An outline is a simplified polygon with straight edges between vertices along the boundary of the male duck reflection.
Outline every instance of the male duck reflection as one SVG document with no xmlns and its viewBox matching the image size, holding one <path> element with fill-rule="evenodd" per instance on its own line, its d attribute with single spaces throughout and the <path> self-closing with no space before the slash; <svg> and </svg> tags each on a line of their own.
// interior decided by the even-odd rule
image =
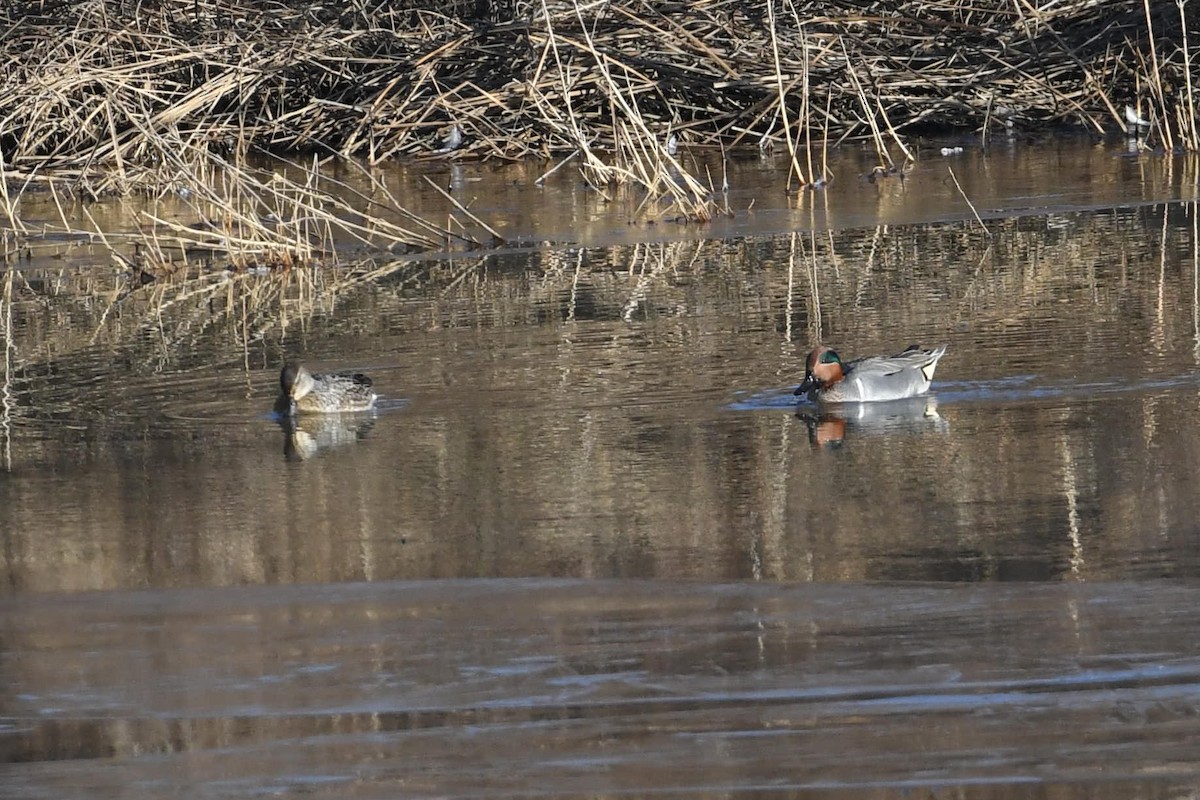
<svg viewBox="0 0 1200 800">
<path fill-rule="evenodd" d="M 891 356 L 869 356 L 844 363 L 835 351 L 828 347 L 818 347 L 808 355 L 804 379 L 795 391 L 794 395 L 806 395 L 810 401 L 821 403 L 848 403 L 898 400 L 917 396 L 928 392 L 938 362 L 945 352 L 945 345 L 932 349 L 923 349 L 914 344 L 902 352 Z"/>
<path fill-rule="evenodd" d="M 374 406 L 377 396 L 373 390 L 371 379 L 361 374 L 312 374 L 301 364 L 289 363 L 283 367 L 280 377 L 281 392 L 275 403 L 275 412 L 290 416 L 298 412 L 311 413 L 346 413 L 368 411 Z"/>
</svg>

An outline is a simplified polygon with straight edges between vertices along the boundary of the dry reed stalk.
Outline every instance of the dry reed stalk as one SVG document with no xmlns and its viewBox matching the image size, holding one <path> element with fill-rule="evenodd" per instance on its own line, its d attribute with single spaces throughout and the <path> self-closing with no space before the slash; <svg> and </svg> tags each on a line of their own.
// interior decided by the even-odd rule
<svg viewBox="0 0 1200 800">
<path fill-rule="evenodd" d="M 1187 17 L 1185 10 L 1186 0 L 1175 0 L 1179 12 L 1180 38 L 1185 84 L 1184 100 L 1178 107 L 1178 128 L 1186 149 L 1193 152 L 1200 151 L 1200 112 L 1193 93 L 1192 56 L 1188 34 Z"/>
<path fill-rule="evenodd" d="M 682 166 L 672 153 L 659 143 L 639 107 L 638 95 L 646 89 L 645 76 L 622 61 L 598 49 L 578 4 L 574 7 L 582 38 L 579 42 L 555 36 L 547 15 L 548 40 L 552 43 L 555 64 L 562 70 L 561 47 L 571 46 L 574 56 L 584 55 L 601 75 L 600 89 L 607 101 L 614 131 L 614 163 L 606 163 L 594 153 L 570 105 L 570 92 L 565 90 L 569 83 L 564 73 L 560 75 L 559 85 L 563 85 L 577 151 L 586 155 L 584 174 L 594 186 L 632 182 L 645 189 L 648 200 L 664 196 L 680 210 L 680 215 L 690 220 L 707 221 L 717 212 L 709 191 Z M 623 79 L 619 81 L 612 71 L 621 69 Z"/>
<path fill-rule="evenodd" d="M 132 234 L 104 231 L 83 207 L 82 212 L 91 222 L 91 230 L 74 229 L 60 197 L 65 181 L 47 180 L 61 223 L 61 229 L 45 231 L 98 241 L 108 249 L 114 262 L 137 275 L 146 269 L 157 275 L 175 270 L 197 254 L 210 259 L 217 254 L 232 268 L 266 267 L 273 268 L 339 262 L 349 245 L 356 246 L 355 257 L 396 252 L 475 249 L 482 244 L 472 230 L 457 233 L 434 225 L 401 205 L 379 177 L 352 161 L 369 183 L 371 196 L 323 174 L 316 159 L 307 165 L 277 160 L 262 162 L 272 169 L 235 164 L 205 149 L 171 148 L 158 141 L 164 155 L 159 171 L 169 176 L 177 202 L 192 209 L 192 220 L 169 219 L 152 208 L 139 213 L 145 224 Z M 0 198 L 15 220 L 15 202 L 2 184 Z M 480 230 L 498 240 L 495 231 L 473 215 L 468 215 Z"/>
<path fill-rule="evenodd" d="M 1148 44 L 1150 69 L 1148 77 L 1153 100 L 1159 112 L 1157 116 L 1162 119 L 1167 110 L 1167 103 L 1164 95 L 1161 70 L 1153 31 L 1154 25 L 1150 7 L 1149 0 L 1143 0 L 1143 7 L 1148 35 Z M 1167 149 L 1173 149 L 1172 134 L 1169 125 L 1161 128 L 1161 130 Z"/>
<path fill-rule="evenodd" d="M 963 189 L 952 168 L 948 166 L 947 168 L 951 178 L 957 190 L 968 206 L 977 222 L 983 230 L 986 235 L 990 237 L 991 234 L 986 225 L 981 218 L 975 206 Z"/>
<path fill-rule="evenodd" d="M 572 88 L 573 81 L 561 55 L 552 17 L 544 0 L 542 6 L 545 19 L 546 37 L 538 67 L 539 75 L 546 65 L 546 55 L 552 56 L 556 75 L 554 82 L 566 107 L 564 115 L 555 109 L 551 93 L 534 87 L 531 93 L 536 105 L 543 110 L 543 118 L 558 123 L 559 135 L 574 145 L 575 151 L 581 155 L 581 172 L 588 183 L 599 190 L 613 180 L 613 173 L 603 160 L 594 153 L 592 148 L 593 138 L 585 133 L 580 118 L 575 112 L 572 100 L 573 93 Z"/>
<path fill-rule="evenodd" d="M 786 188 L 791 189 L 791 180 L 794 174 L 801 188 L 810 184 L 810 175 L 806 175 L 799 164 L 797 153 L 798 145 L 788 116 L 787 93 L 784 86 L 783 71 L 781 66 L 774 8 L 774 3 L 768 3 L 767 9 L 775 83 L 777 92 L 777 108 L 784 131 L 785 140 L 787 144 L 790 166 Z M 804 127 L 807 131 L 808 71 L 806 63 L 802 78 L 803 86 L 801 101 L 800 120 L 804 121 Z"/>
</svg>

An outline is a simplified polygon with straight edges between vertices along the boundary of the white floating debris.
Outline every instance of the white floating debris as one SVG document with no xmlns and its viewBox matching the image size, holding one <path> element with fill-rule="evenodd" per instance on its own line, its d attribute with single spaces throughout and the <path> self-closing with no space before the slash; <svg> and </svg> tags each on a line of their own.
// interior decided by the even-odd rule
<svg viewBox="0 0 1200 800">
<path fill-rule="evenodd" d="M 668 139 L 666 143 L 666 151 L 669 156 L 676 156 L 678 145 L 678 135 L 672 134 Z"/>
<path fill-rule="evenodd" d="M 963 147 L 959 146 L 955 146 L 953 147 L 942 147 L 940 151 L 942 156 L 948 156 L 961 154 L 963 151 Z"/>
<path fill-rule="evenodd" d="M 458 149 L 463 145 L 464 137 L 461 128 L 456 124 L 451 127 L 444 140 L 444 146 L 434 151 L 437 153 L 447 153 Z"/>
<path fill-rule="evenodd" d="M 1150 121 L 1141 116 L 1137 109 L 1127 104 L 1124 108 L 1124 114 L 1126 122 L 1130 125 L 1138 127 L 1150 127 Z"/>
</svg>

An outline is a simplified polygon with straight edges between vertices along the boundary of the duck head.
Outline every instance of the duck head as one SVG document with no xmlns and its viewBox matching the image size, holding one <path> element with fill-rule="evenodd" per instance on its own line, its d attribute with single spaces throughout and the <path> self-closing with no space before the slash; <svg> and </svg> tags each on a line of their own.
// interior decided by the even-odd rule
<svg viewBox="0 0 1200 800">
<path fill-rule="evenodd" d="M 282 369 L 280 379 L 282 396 L 286 397 L 294 403 L 313 391 L 315 382 L 311 374 L 302 364 L 288 363 Z"/>
<path fill-rule="evenodd" d="M 798 396 L 806 394 L 812 391 L 823 391 L 834 385 L 844 377 L 844 369 L 841 359 L 833 349 L 828 347 L 818 347 L 808 354 L 806 365 L 806 371 L 803 381 L 793 394 Z"/>
</svg>

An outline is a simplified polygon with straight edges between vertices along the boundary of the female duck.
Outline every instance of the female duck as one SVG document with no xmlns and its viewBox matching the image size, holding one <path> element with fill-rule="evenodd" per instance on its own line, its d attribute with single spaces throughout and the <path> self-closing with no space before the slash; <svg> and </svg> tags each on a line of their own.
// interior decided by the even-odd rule
<svg viewBox="0 0 1200 800">
<path fill-rule="evenodd" d="M 372 408 L 377 398 L 370 378 L 361 374 L 312 374 L 303 365 L 288 363 L 282 369 L 280 378 L 281 392 L 275 404 L 275 411 L 289 416 L 297 412 L 316 413 L 334 413 L 367 411 Z"/>
<path fill-rule="evenodd" d="M 805 378 L 793 394 L 806 396 L 810 401 L 822 403 L 838 403 L 899 400 L 923 394 L 928 391 L 938 362 L 945 352 L 945 345 L 932 349 L 925 349 L 912 345 L 901 353 L 891 356 L 864 357 L 844 364 L 835 351 L 828 347 L 817 347 L 807 357 Z"/>
</svg>

